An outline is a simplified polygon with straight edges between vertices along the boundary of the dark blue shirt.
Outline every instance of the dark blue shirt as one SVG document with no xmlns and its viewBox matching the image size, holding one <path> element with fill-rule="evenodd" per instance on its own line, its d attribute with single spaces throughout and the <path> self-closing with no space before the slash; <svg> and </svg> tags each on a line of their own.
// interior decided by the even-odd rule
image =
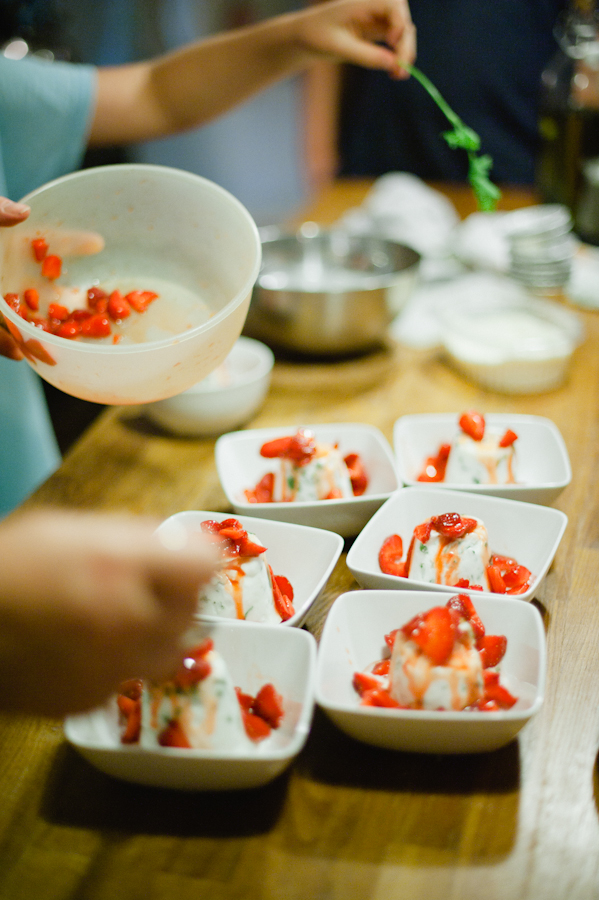
<svg viewBox="0 0 599 900">
<path fill-rule="evenodd" d="M 553 30 L 558 14 L 566 5 L 565 0 L 411 0 L 411 12 L 417 28 L 418 54 L 416 65 L 428 76 L 457 114 L 481 136 L 482 151 L 493 155 L 492 179 L 501 183 L 534 183 L 535 159 L 539 148 L 538 113 L 542 70 L 558 49 Z M 390 171 L 407 171 L 426 179 L 465 181 L 467 170 L 466 154 L 460 150 L 451 150 L 440 135 L 450 124 L 418 82 L 413 78 L 404 83 L 391 80 L 386 73 L 348 67 L 341 114 L 340 146 L 342 175 L 378 176 Z"/>
</svg>

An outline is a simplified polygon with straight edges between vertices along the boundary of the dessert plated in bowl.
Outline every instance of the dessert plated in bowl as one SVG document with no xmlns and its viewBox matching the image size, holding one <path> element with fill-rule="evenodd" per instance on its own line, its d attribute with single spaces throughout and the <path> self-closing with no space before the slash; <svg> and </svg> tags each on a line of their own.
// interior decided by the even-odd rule
<svg viewBox="0 0 599 900">
<path fill-rule="evenodd" d="M 403 415 L 394 424 L 393 441 L 399 476 L 404 485 L 439 486 L 528 502 L 550 504 L 570 482 L 572 476 L 569 456 L 562 435 L 552 421 L 543 417 L 518 414 L 488 414 L 483 416 L 485 426 L 483 439 L 475 442 L 458 424 L 464 413 Z M 446 467 L 442 478 L 436 478 L 434 462 L 446 448 Z M 505 447 L 498 446 L 509 432 L 517 437 Z M 427 479 L 426 472 L 430 461 L 434 464 Z"/>
<path fill-rule="evenodd" d="M 0 234 L 0 312 L 32 368 L 47 381 L 66 393 L 96 403 L 129 404 L 151 402 L 182 392 L 207 376 L 223 362 L 241 333 L 261 259 L 261 246 L 256 224 L 240 202 L 220 186 L 191 173 L 169 167 L 125 163 L 86 169 L 46 184 L 25 198 L 32 210 L 26 221 Z"/>
<path fill-rule="evenodd" d="M 233 518 L 229 514 L 193 510 L 176 513 L 159 525 L 158 532 L 166 545 L 184 540 L 187 533 L 201 532 L 218 540 L 224 550 L 222 568 L 201 592 L 198 601 L 198 613 L 202 618 L 239 619 L 249 622 L 301 626 L 312 605 L 326 584 L 343 549 L 343 539 L 335 533 L 305 526 L 244 516 Z M 240 537 L 238 525 L 245 533 L 247 538 Z"/>
<path fill-rule="evenodd" d="M 198 621 L 189 637 L 190 656 L 185 659 L 187 676 L 182 687 L 179 675 L 165 685 L 143 685 L 139 709 L 138 734 L 133 733 L 128 706 L 140 700 L 128 684 L 103 707 L 66 719 L 64 727 L 66 738 L 92 765 L 115 778 L 146 785 L 187 790 L 228 790 L 260 787 L 275 778 L 290 764 L 306 742 L 312 719 L 317 642 L 304 630 L 233 621 Z M 269 728 L 257 727 L 264 714 L 257 699 L 269 692 L 270 708 L 274 699 L 278 705 L 277 716 Z"/>
<path fill-rule="evenodd" d="M 329 424 L 268 428 L 235 432 L 223 435 L 217 440 L 215 450 L 217 468 L 222 487 L 235 513 L 312 526 L 332 531 L 344 537 L 355 536 L 379 507 L 399 487 L 390 445 L 378 429 L 365 424 L 337 423 Z"/>
<path fill-rule="evenodd" d="M 340 729 L 357 740 L 387 749 L 428 753 L 475 753 L 494 750 L 509 743 L 540 708 L 543 702 L 546 664 L 546 641 L 541 615 L 533 604 L 507 604 L 501 599 L 486 595 L 472 598 L 478 616 L 489 636 L 506 638 L 499 664 L 477 670 L 470 679 L 495 682 L 499 702 L 457 709 L 448 704 L 433 703 L 434 708 L 401 708 L 397 705 L 373 705 L 362 702 L 356 673 L 369 673 L 382 659 L 391 659 L 400 652 L 389 647 L 389 636 L 414 622 L 414 618 L 448 603 L 449 597 L 429 592 L 384 591 L 350 591 L 337 598 L 328 614 L 319 646 L 316 682 L 316 702 Z M 430 663 L 428 673 L 437 676 L 436 697 L 455 695 L 458 676 L 465 678 L 468 670 L 453 656 L 442 665 Z M 421 658 L 420 649 L 410 641 L 415 657 Z M 437 690 L 444 678 L 448 690 Z"/>
<path fill-rule="evenodd" d="M 354 542 L 347 555 L 347 564 L 359 584 L 366 588 L 464 592 L 474 597 L 491 592 L 505 599 L 520 598 L 528 601 L 536 595 L 552 562 L 567 524 L 567 517 L 561 511 L 545 506 L 466 492 L 424 486 L 399 489 L 375 514 Z"/>
</svg>

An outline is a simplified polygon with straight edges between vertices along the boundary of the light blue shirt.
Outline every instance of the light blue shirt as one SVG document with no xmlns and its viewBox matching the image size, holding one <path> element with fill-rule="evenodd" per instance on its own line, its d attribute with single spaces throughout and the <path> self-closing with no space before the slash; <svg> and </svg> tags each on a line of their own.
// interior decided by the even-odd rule
<svg viewBox="0 0 599 900">
<path fill-rule="evenodd" d="M 96 69 L 91 66 L 47 61 L 33 57 L 12 61 L 0 55 L 0 195 L 16 200 L 45 183 L 79 168 L 85 150 L 96 89 Z M 60 464 L 60 455 L 39 378 L 25 361 L 16 363 L 0 356 L 0 517 L 7 514 L 31 494 Z"/>
</svg>

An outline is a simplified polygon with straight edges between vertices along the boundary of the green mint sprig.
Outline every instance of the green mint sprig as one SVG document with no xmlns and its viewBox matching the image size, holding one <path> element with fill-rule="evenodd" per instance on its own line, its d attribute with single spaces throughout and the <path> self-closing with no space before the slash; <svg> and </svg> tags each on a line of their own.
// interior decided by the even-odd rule
<svg viewBox="0 0 599 900">
<path fill-rule="evenodd" d="M 467 152 L 469 165 L 468 178 L 474 192 L 480 210 L 487 211 L 494 211 L 501 194 L 499 188 L 488 178 L 492 163 L 492 158 L 489 154 L 478 155 L 481 143 L 480 138 L 477 133 L 463 123 L 447 103 L 432 82 L 415 66 L 401 62 L 401 66 L 413 76 L 425 89 L 453 126 L 452 130 L 441 133 L 443 137 L 452 149 L 463 149 Z"/>
</svg>

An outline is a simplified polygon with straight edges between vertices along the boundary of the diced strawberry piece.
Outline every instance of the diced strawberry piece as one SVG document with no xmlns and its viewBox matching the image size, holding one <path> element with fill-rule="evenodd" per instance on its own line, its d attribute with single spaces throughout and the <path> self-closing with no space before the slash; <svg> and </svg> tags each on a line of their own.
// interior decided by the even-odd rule
<svg viewBox="0 0 599 900">
<path fill-rule="evenodd" d="M 59 336 L 68 339 L 74 339 L 81 333 L 81 325 L 77 321 L 70 319 L 61 323 L 54 333 Z"/>
<path fill-rule="evenodd" d="M 255 699 L 252 710 L 254 714 L 259 716 L 263 719 L 274 729 L 278 728 L 284 715 L 283 701 L 281 696 L 275 689 L 273 684 L 269 683 L 263 686 L 258 692 Z"/>
<path fill-rule="evenodd" d="M 141 729 L 141 698 L 136 699 L 120 693 L 117 698 L 117 703 L 119 710 L 125 721 L 125 728 L 121 735 L 121 742 L 125 744 L 138 743 Z"/>
<path fill-rule="evenodd" d="M 417 478 L 418 482 L 441 482 L 444 480 L 447 462 L 451 448 L 451 444 L 442 444 L 439 449 L 438 454 L 427 458 L 424 468 Z"/>
<path fill-rule="evenodd" d="M 275 477 L 274 473 L 266 473 L 253 490 L 245 490 L 246 499 L 251 503 L 255 503 L 272 502 L 274 490 Z"/>
<path fill-rule="evenodd" d="M 481 640 L 478 646 L 480 652 L 483 668 L 490 668 L 498 665 L 505 654 L 507 647 L 507 638 L 502 635 L 485 635 Z"/>
<path fill-rule="evenodd" d="M 415 528 L 413 533 L 415 538 L 421 543 L 426 544 L 430 538 L 430 536 L 432 529 L 432 520 L 430 519 L 425 522 L 419 525 Z"/>
<path fill-rule="evenodd" d="M 107 303 L 107 313 L 114 321 L 119 322 L 131 315 L 131 308 L 129 304 L 118 290 L 116 290 L 111 293 Z"/>
<path fill-rule="evenodd" d="M 393 698 L 391 696 L 388 691 L 380 687 L 378 688 L 365 691 L 361 698 L 361 705 L 388 708 L 404 708 Z"/>
<path fill-rule="evenodd" d="M 486 669 L 483 674 L 485 691 L 484 702 L 493 701 L 498 705 L 500 709 L 509 709 L 517 702 L 517 698 L 512 695 L 499 681 L 499 673 Z"/>
<path fill-rule="evenodd" d="M 36 238 L 31 241 L 32 248 L 34 257 L 37 262 L 42 262 L 46 256 L 48 251 L 48 245 L 44 238 Z"/>
<path fill-rule="evenodd" d="M 499 442 L 499 446 L 503 448 L 510 446 L 518 439 L 518 435 L 510 429 L 507 429 L 502 437 Z"/>
<path fill-rule="evenodd" d="M 99 300 L 106 300 L 108 297 L 107 293 L 101 287 L 95 286 L 88 289 L 87 294 L 87 300 L 89 308 L 95 309 L 96 305 Z"/>
<path fill-rule="evenodd" d="M 209 652 L 213 649 L 213 642 L 211 638 L 206 638 L 201 644 L 185 652 L 185 657 L 176 674 L 173 680 L 178 687 L 185 689 L 198 683 L 210 675 L 212 669 L 209 660 L 205 658 Z"/>
<path fill-rule="evenodd" d="M 499 567 L 499 566 L 493 564 L 488 566 L 486 571 L 490 587 L 492 592 L 504 594 L 508 591 Z"/>
<path fill-rule="evenodd" d="M 145 312 L 147 308 L 158 296 L 155 292 L 136 290 L 128 293 L 125 298 L 133 310 L 139 313 Z"/>
<path fill-rule="evenodd" d="M 251 711 L 254 703 L 254 698 L 253 696 L 242 691 L 240 687 L 235 687 L 235 691 L 240 705 L 244 711 L 249 712 Z"/>
<path fill-rule="evenodd" d="M 263 444 L 260 451 L 261 455 L 266 458 L 288 458 L 300 465 L 304 464 L 310 460 L 314 455 L 316 451 L 316 446 L 314 437 L 312 433 L 299 428 L 295 435 L 291 436 L 274 439 Z"/>
<path fill-rule="evenodd" d="M 456 627 L 448 607 L 434 607 L 426 612 L 416 616 L 402 628 L 404 635 L 418 645 L 422 652 L 426 654 L 434 665 L 442 665 L 447 662 L 453 650 L 456 634 Z"/>
<path fill-rule="evenodd" d="M 450 609 L 454 609 L 465 619 L 469 622 L 472 628 L 476 642 L 480 641 L 485 636 L 485 628 L 474 606 L 474 604 L 469 595 L 462 594 L 451 597 L 446 606 Z"/>
<path fill-rule="evenodd" d="M 381 571 L 387 574 L 403 577 L 406 577 L 406 573 L 405 562 L 402 562 L 403 550 L 403 542 L 400 535 L 393 534 L 384 541 L 378 555 L 378 560 Z"/>
<path fill-rule="evenodd" d="M 401 629 L 398 628 L 393 630 L 384 636 L 384 640 L 388 647 L 392 650 L 394 645 L 397 634 Z"/>
<path fill-rule="evenodd" d="M 503 575 L 504 582 L 508 589 L 522 587 L 529 584 L 528 583 L 532 573 L 524 566 L 516 564 L 507 568 Z"/>
<path fill-rule="evenodd" d="M 63 305 L 56 303 L 50 303 L 48 307 L 48 316 L 51 318 L 56 319 L 62 322 L 66 321 L 69 317 L 69 310 Z"/>
<path fill-rule="evenodd" d="M 23 294 L 24 299 L 28 307 L 33 311 L 39 311 L 39 295 L 38 291 L 34 288 L 29 288 L 24 291 Z"/>
<path fill-rule="evenodd" d="M 463 432 L 476 441 L 481 441 L 484 435 L 485 429 L 485 420 L 483 416 L 474 410 L 470 410 L 462 414 L 459 420 L 459 425 Z"/>
<path fill-rule="evenodd" d="M 382 675 L 380 676 L 388 675 L 390 670 L 390 658 L 386 658 L 376 663 L 372 668 L 372 674 L 375 675 Z"/>
<path fill-rule="evenodd" d="M 170 722 L 166 727 L 158 736 L 158 742 L 160 746 L 190 749 L 192 748 L 179 721 L 175 719 Z"/>
<path fill-rule="evenodd" d="M 111 324 L 107 317 L 103 314 L 97 313 L 81 323 L 81 334 L 87 337 L 103 337 L 108 336 L 111 332 Z"/>
<path fill-rule="evenodd" d="M 268 723 L 261 717 L 245 710 L 241 707 L 242 716 L 243 722 L 247 736 L 253 741 L 258 742 L 268 737 L 271 733 L 271 729 Z"/>
<path fill-rule="evenodd" d="M 361 459 L 358 454 L 353 453 L 346 456 L 344 461 L 348 469 L 354 495 L 359 496 L 363 495 L 368 485 L 368 478 Z"/>
<path fill-rule="evenodd" d="M 293 595 L 290 597 L 282 591 L 277 579 L 282 576 L 274 576 L 271 565 L 268 565 L 273 591 L 273 600 L 275 608 L 283 621 L 285 621 L 293 616 L 295 612 L 292 602 Z M 283 580 L 291 587 L 287 579 Z"/>
<path fill-rule="evenodd" d="M 17 313 L 19 313 L 21 302 L 18 294 L 14 293 L 5 293 L 4 298 L 5 302 Z"/>
<path fill-rule="evenodd" d="M 373 675 L 368 673 L 358 671 L 354 673 L 353 680 L 353 686 L 357 693 L 361 696 L 367 691 L 372 690 L 377 690 L 381 688 L 381 681 Z"/>
<path fill-rule="evenodd" d="M 62 261 L 60 257 L 56 255 L 46 255 L 42 262 L 41 272 L 43 276 L 51 280 L 54 280 L 60 277 L 62 269 Z"/>
<path fill-rule="evenodd" d="M 476 527 L 477 523 L 475 519 L 463 517 L 456 513 L 446 513 L 431 518 L 431 528 L 435 530 L 443 536 L 454 539 L 462 537 L 466 534 L 472 532 Z"/>
</svg>

